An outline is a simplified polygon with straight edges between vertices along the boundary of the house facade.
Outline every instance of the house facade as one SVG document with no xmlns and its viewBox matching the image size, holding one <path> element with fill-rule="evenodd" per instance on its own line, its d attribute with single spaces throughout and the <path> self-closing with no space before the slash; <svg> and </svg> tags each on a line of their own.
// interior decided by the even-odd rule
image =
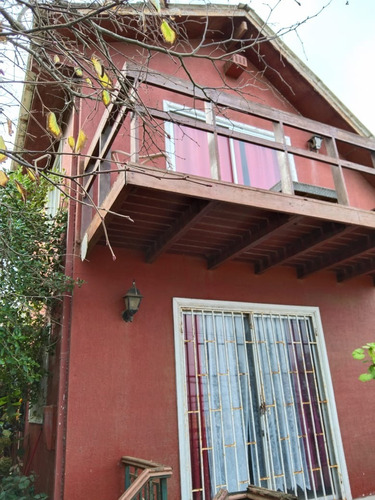
<svg viewBox="0 0 375 500">
<path fill-rule="evenodd" d="M 30 468 L 39 475 L 40 488 L 48 491 L 54 500 L 115 499 L 124 493 L 125 456 L 151 461 L 173 469 L 168 482 L 168 499 L 210 499 L 222 489 L 232 492 L 245 491 L 248 484 L 294 494 L 300 498 L 354 498 L 375 494 L 373 430 L 373 386 L 358 382 L 358 367 L 351 360 L 351 351 L 372 339 L 375 308 L 375 189 L 374 164 L 375 140 L 317 78 L 276 38 L 257 43 L 259 32 L 269 34 L 252 11 L 237 9 L 179 9 L 177 16 L 194 46 L 202 45 L 197 57 L 191 56 L 176 65 L 176 57 L 157 51 L 148 59 L 147 72 L 143 63 L 149 56 L 130 43 L 108 40 L 114 59 L 126 78 L 143 108 L 130 107 L 127 100 L 118 98 L 122 89 L 114 83 L 109 106 L 86 98 L 68 114 L 60 151 L 69 151 L 66 139 L 84 129 L 88 139 L 80 155 L 66 155 L 62 168 L 82 179 L 80 202 L 69 203 L 66 272 L 85 281 L 64 303 L 61 326 L 55 333 L 59 345 L 50 360 L 51 373 L 42 423 L 28 422 L 26 431 Z M 144 299 L 132 321 L 123 321 L 124 296 L 134 280 Z M 203 36 L 216 41 L 214 56 L 211 43 L 201 44 Z M 31 100 L 36 109 L 40 93 Z"/>
</svg>

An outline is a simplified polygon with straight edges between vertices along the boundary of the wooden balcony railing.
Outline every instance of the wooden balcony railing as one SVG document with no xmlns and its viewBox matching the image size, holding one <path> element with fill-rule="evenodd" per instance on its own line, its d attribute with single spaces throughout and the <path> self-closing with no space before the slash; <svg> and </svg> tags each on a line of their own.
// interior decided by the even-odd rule
<svg viewBox="0 0 375 500">
<path fill-rule="evenodd" d="M 163 136 L 164 124 L 168 122 L 193 130 L 198 130 L 207 134 L 210 139 L 210 165 L 219 164 L 217 141 L 218 137 L 253 145 L 274 151 L 277 156 L 280 182 L 271 188 L 285 194 L 316 198 L 356 208 L 364 208 L 350 204 L 347 185 L 352 182 L 352 171 L 365 177 L 371 185 L 375 186 L 375 139 L 363 137 L 347 131 L 288 112 L 246 100 L 239 96 L 209 89 L 201 90 L 185 80 L 151 71 L 143 74 L 137 67 L 129 66 L 126 70 L 126 77 L 138 82 L 138 89 L 142 95 L 142 89 L 157 89 L 159 101 L 163 99 L 163 91 L 171 99 L 171 92 L 197 103 L 201 100 L 200 108 L 206 108 L 207 120 L 202 120 L 161 109 L 162 105 L 152 101 L 152 94 L 147 102 L 147 91 L 144 102 L 145 108 L 138 113 L 130 112 L 126 105 L 113 102 L 105 111 L 99 123 L 97 131 L 86 153 L 87 160 L 83 166 L 84 172 L 85 207 L 82 212 L 82 235 L 86 230 L 99 208 L 104 205 L 109 209 L 107 201 L 111 198 L 111 192 L 119 189 L 117 185 L 126 182 L 126 170 L 134 168 L 152 166 L 167 170 L 168 164 Z M 246 124 L 261 120 L 264 129 L 273 133 L 273 140 L 216 125 L 215 114 L 219 109 L 230 117 L 231 113 Z M 311 150 L 308 143 L 312 135 L 319 135 L 323 140 L 323 148 L 318 151 Z M 301 190 L 301 186 L 317 186 L 320 196 L 315 196 L 312 189 Z M 291 158 L 298 172 L 297 183 L 291 171 Z M 314 185 L 314 179 L 320 176 L 323 181 Z M 151 136 L 158 138 L 148 143 L 146 139 Z M 211 179 L 221 181 L 220 173 Z M 147 120 L 142 120 L 142 114 L 147 113 Z"/>
<path fill-rule="evenodd" d="M 121 460 L 125 467 L 125 491 L 118 500 L 167 500 L 167 480 L 171 477 L 172 473 L 171 467 L 164 466 L 153 462 L 135 458 L 134 457 L 124 456 Z"/>
</svg>

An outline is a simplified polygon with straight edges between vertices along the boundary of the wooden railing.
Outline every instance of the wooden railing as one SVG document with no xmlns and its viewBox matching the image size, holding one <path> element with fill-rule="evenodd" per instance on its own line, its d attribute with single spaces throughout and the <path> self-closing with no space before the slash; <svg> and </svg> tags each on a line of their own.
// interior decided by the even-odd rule
<svg viewBox="0 0 375 500">
<path fill-rule="evenodd" d="M 125 467 L 125 491 L 118 500 L 167 500 L 167 480 L 172 476 L 172 468 L 149 461 L 127 456 L 123 456 L 121 460 Z"/>
<path fill-rule="evenodd" d="M 101 118 L 95 135 L 87 151 L 83 172 L 85 176 L 83 186 L 85 194 L 82 212 L 82 234 L 84 234 L 96 213 L 117 186 L 116 182 L 126 176 L 126 170 L 136 167 L 156 166 L 163 169 L 167 168 L 167 157 L 162 139 L 146 148 L 147 142 L 142 134 L 149 126 L 148 135 L 154 130 L 162 131 L 166 122 L 205 132 L 214 140 L 214 146 L 210 150 L 210 165 L 219 164 L 217 137 L 238 141 L 274 151 L 278 160 L 280 179 L 278 192 L 322 199 L 343 205 L 350 206 L 346 184 L 352 177 L 347 177 L 351 171 L 365 176 L 373 186 L 375 181 L 375 137 L 368 138 L 289 112 L 283 111 L 250 101 L 238 96 L 211 89 L 200 90 L 190 83 L 176 77 L 150 71 L 143 74 L 139 68 L 129 65 L 125 73 L 127 78 L 137 81 L 138 88 L 142 91 L 142 86 L 147 86 L 205 103 L 209 110 L 208 98 L 212 99 L 218 109 L 226 110 L 242 115 L 245 124 L 257 119 L 263 120 L 264 127 L 273 133 L 273 140 L 215 125 L 215 114 L 207 111 L 206 121 L 165 111 L 147 103 L 147 120 L 144 124 L 140 118 L 145 111 L 131 112 L 123 101 L 111 102 Z M 307 185 L 317 185 L 320 191 L 335 193 L 334 199 L 322 198 L 321 193 L 316 196 L 300 188 Z M 310 149 L 308 139 L 313 135 L 323 138 L 323 147 L 318 151 Z M 297 174 L 306 173 L 308 180 L 300 180 L 297 184 L 292 175 L 290 161 L 293 157 Z M 325 182 L 315 184 L 316 173 L 312 173 L 313 168 L 329 179 L 328 186 Z M 212 179 L 221 180 L 220 174 Z"/>
</svg>

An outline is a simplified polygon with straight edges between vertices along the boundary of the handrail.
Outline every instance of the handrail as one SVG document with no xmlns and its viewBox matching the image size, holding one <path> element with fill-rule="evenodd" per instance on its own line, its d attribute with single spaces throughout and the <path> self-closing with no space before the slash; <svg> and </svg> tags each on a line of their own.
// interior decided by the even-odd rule
<svg viewBox="0 0 375 500">
<path fill-rule="evenodd" d="M 127 467 L 132 467 L 135 469 L 142 469 L 142 471 L 130 485 L 130 477 L 126 477 L 125 484 L 125 490 L 118 500 L 130 500 L 134 499 L 136 495 L 140 493 L 144 487 L 154 479 L 165 480 L 172 476 L 172 468 L 150 461 L 128 456 L 123 456 L 121 462 Z M 162 491 L 160 499 L 166 498 L 166 494 Z"/>
</svg>

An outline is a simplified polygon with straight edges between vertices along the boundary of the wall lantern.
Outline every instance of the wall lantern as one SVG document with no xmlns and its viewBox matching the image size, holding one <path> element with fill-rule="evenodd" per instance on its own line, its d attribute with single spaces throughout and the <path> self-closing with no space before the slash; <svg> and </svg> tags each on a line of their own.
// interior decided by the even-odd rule
<svg viewBox="0 0 375 500">
<path fill-rule="evenodd" d="M 323 138 L 322 137 L 317 135 L 313 135 L 308 141 L 308 144 L 311 151 L 317 152 L 319 151 L 321 147 L 323 142 Z"/>
<path fill-rule="evenodd" d="M 125 322 L 132 322 L 134 314 L 138 311 L 141 302 L 143 298 L 140 292 L 136 287 L 134 279 L 132 286 L 123 297 L 125 304 L 125 309 L 122 314 L 122 317 Z"/>
</svg>

